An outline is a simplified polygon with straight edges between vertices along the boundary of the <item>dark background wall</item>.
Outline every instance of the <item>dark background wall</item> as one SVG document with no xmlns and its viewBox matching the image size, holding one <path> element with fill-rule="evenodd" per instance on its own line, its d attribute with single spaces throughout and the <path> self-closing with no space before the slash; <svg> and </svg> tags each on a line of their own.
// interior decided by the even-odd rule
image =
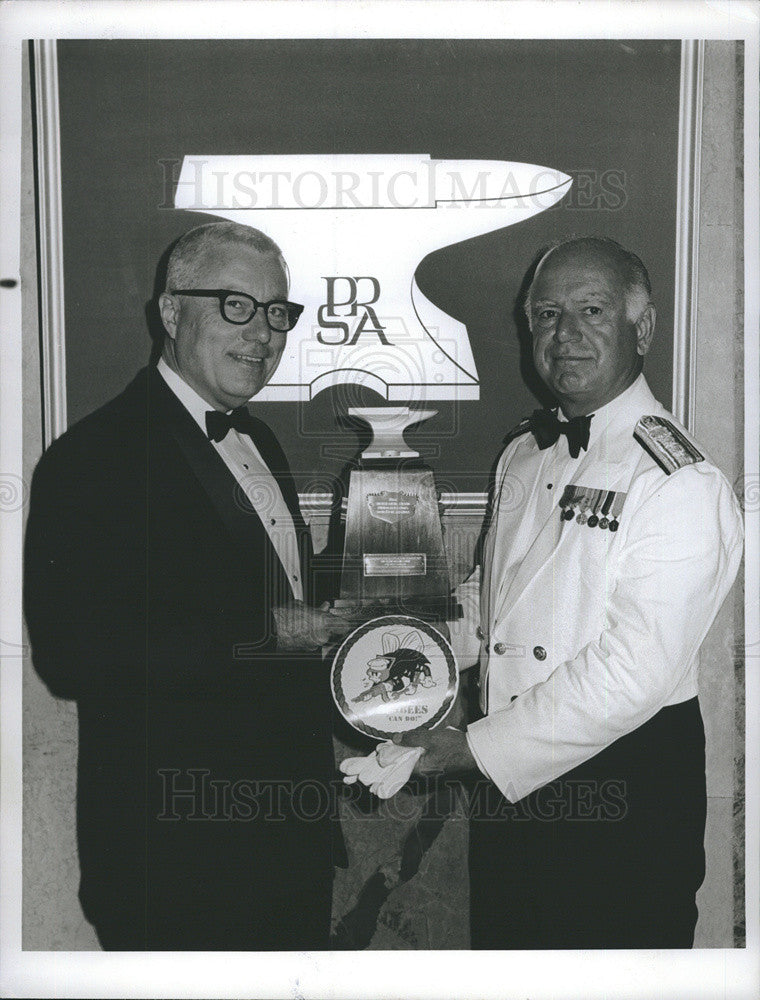
<svg viewBox="0 0 760 1000">
<path fill-rule="evenodd" d="M 672 332 L 680 43 L 668 41 L 453 41 L 449 40 L 185 41 L 85 41 L 58 42 L 62 152 L 68 414 L 72 423 L 116 394 L 148 359 L 151 346 L 144 307 L 153 294 L 156 263 L 173 238 L 210 217 L 172 210 L 172 181 L 185 154 L 426 153 L 434 158 L 514 160 L 557 168 L 575 177 L 573 190 L 558 206 L 518 225 L 434 252 L 419 265 L 416 279 L 429 299 L 467 325 L 481 382 L 480 401 L 436 404 L 440 415 L 417 432 L 416 439 L 446 487 L 481 491 L 505 431 L 537 404 L 521 355 L 514 305 L 527 269 L 540 246 L 569 234 L 611 235 L 640 254 L 650 269 L 659 312 L 658 335 L 646 369 L 656 395 L 669 406 L 672 380 Z M 305 404 L 269 403 L 260 405 L 288 451 L 302 490 L 323 488 L 344 462 L 314 444 L 352 434 L 338 429 L 336 415 L 345 405 L 376 404 L 379 398 L 369 390 L 343 391 L 338 399 L 331 389 Z"/>
</svg>

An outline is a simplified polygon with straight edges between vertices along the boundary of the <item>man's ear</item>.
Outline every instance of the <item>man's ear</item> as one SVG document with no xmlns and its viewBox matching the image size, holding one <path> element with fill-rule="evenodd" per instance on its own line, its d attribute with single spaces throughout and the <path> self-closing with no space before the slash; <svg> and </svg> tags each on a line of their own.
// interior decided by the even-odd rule
<svg viewBox="0 0 760 1000">
<path fill-rule="evenodd" d="M 163 292 L 159 297 L 159 310 L 164 328 L 171 339 L 176 339 L 177 324 L 179 319 L 180 306 L 178 299 L 167 292 Z"/>
<path fill-rule="evenodd" d="M 656 318 L 656 310 L 653 304 L 649 303 L 642 312 L 635 324 L 637 340 L 637 353 L 642 357 L 647 354 L 650 348 L 655 328 Z"/>
</svg>

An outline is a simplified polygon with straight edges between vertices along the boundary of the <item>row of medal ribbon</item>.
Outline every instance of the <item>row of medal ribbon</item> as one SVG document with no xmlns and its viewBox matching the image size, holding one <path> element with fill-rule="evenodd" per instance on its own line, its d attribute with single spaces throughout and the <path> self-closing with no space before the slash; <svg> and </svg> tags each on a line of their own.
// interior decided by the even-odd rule
<svg viewBox="0 0 760 1000">
<path fill-rule="evenodd" d="M 618 531 L 619 519 L 627 493 L 585 487 L 571 484 L 566 487 L 560 502 L 562 521 L 572 521 L 575 517 L 576 523 L 593 528 L 597 526 L 603 530 Z"/>
</svg>

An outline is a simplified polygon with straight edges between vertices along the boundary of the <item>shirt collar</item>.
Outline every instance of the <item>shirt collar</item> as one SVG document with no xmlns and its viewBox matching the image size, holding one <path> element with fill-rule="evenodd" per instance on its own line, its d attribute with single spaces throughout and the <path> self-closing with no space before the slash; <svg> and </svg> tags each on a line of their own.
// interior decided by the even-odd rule
<svg viewBox="0 0 760 1000">
<path fill-rule="evenodd" d="M 179 374 L 169 367 L 162 356 L 158 361 L 157 369 L 164 379 L 168 386 L 187 410 L 205 434 L 206 430 L 205 413 L 214 408 L 196 392 Z"/>
<path fill-rule="evenodd" d="M 642 414 L 661 409 L 650 390 L 643 373 L 640 373 L 631 385 L 611 401 L 594 411 L 590 427 L 590 441 L 619 423 L 629 424 L 632 418 L 635 423 Z M 567 420 L 560 407 L 558 411 L 559 420 Z"/>
</svg>

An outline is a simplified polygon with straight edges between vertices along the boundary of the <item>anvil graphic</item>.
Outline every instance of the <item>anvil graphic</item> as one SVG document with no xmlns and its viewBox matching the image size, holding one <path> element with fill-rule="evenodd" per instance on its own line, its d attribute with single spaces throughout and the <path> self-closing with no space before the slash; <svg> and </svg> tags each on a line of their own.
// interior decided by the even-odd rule
<svg viewBox="0 0 760 1000">
<path fill-rule="evenodd" d="M 260 229 L 280 245 L 291 272 L 290 297 L 306 308 L 288 339 L 282 360 L 270 383 L 257 396 L 257 401 L 307 401 L 329 386 L 351 383 L 370 387 L 388 401 L 423 403 L 434 400 L 479 399 L 479 380 L 466 327 L 430 302 L 416 284 L 415 271 L 421 260 L 433 250 L 518 223 L 555 205 L 573 183 L 568 175 L 547 167 L 504 161 L 430 159 L 428 155 L 338 155 L 274 156 L 185 156 L 177 185 L 174 207 L 211 214 Z"/>
</svg>

